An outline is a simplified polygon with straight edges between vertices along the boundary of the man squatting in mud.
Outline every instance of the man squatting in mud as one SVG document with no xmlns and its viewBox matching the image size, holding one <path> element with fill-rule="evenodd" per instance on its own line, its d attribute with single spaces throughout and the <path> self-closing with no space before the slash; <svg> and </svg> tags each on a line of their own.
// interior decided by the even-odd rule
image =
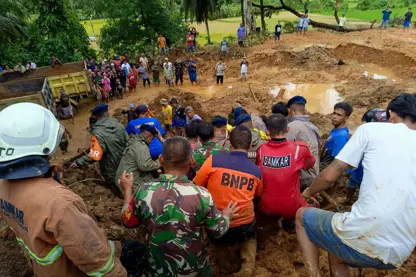
<svg viewBox="0 0 416 277">
<path fill-rule="evenodd" d="M 130 228 L 143 224 L 147 228 L 146 251 L 138 242 L 124 243 L 121 262 L 115 252 L 116 244 L 108 241 L 88 214 L 87 209 L 81 198 L 60 184 L 60 178 L 55 177 L 48 158 L 56 150 L 63 129 L 48 110 L 34 104 L 23 103 L 12 105 L 0 112 L 0 199 L 0 215 L 12 229 L 32 265 L 36 276 L 128 276 L 140 276 L 144 270 L 147 276 L 211 276 L 212 272 L 203 235 L 204 227 L 210 241 L 218 248 L 228 245 L 230 236 L 241 246 L 242 267 L 234 276 L 250 276 L 254 273 L 257 241 L 256 232 L 260 243 L 260 249 L 270 234 L 270 226 L 278 222 L 279 218 L 296 219 L 296 230 L 301 251 L 310 276 L 320 276 L 318 247 L 328 252 L 331 276 L 349 276 L 349 267 L 386 269 L 390 270 L 401 267 L 416 246 L 416 210 L 412 208 L 416 200 L 416 131 L 416 96 L 402 93 L 388 104 L 385 114 L 388 124 L 375 120 L 358 127 L 351 139 L 338 151 L 327 143 L 326 148 L 331 150 L 332 162 L 319 173 L 319 156 L 315 153 L 320 144 L 319 130 L 310 123 L 306 110 L 307 100 L 299 95 L 290 99 L 287 106 L 281 103 L 272 109 L 273 113 L 264 123 L 256 120 L 256 116 L 239 107 L 234 108 L 233 117 L 236 127 L 227 125 L 223 117 L 215 120 L 216 130 L 209 124 L 198 121 L 194 122 L 196 134 L 202 144 L 202 150 L 193 151 L 187 139 L 180 137 L 170 138 L 163 142 L 162 156 L 153 160 L 147 155 L 148 164 L 164 173 L 159 176 L 146 174 L 146 181 L 138 184 L 136 191 L 132 189 L 137 174 L 141 174 L 141 167 L 132 172 L 121 172 L 117 187 L 123 191 L 124 203 L 121 214 L 122 222 Z M 358 168 L 361 163 L 363 170 L 360 193 L 350 212 L 336 213 L 319 209 L 314 197 L 331 186 L 348 169 Z M 95 147 L 99 144 L 103 153 L 97 160 L 106 158 L 108 139 L 114 145 L 119 136 L 106 134 L 108 114 L 101 105 L 95 112 L 92 125 L 97 124 Z M 351 112 L 347 106 L 337 104 L 334 108 L 333 121 L 335 128 L 334 133 L 344 132 L 344 122 Z M 135 130 L 144 132 L 140 141 L 140 153 L 147 149 L 157 134 L 154 128 L 137 126 Z M 223 254 L 216 255 L 217 265 L 226 267 Z M 194 182 L 186 178 L 192 167 L 196 175 Z M 128 135 L 124 132 L 120 135 L 126 148 Z M 224 140 L 215 136 L 225 134 L 229 142 L 225 148 Z M 117 167 L 112 165 L 111 177 L 116 175 Z M 130 159 L 141 159 L 130 150 Z M 24 111 L 29 109 L 33 111 L 28 119 Z M 118 161 L 127 152 L 116 153 Z M 199 159 L 198 167 L 194 167 L 194 156 Z M 301 196 L 301 184 L 307 185 Z"/>
</svg>

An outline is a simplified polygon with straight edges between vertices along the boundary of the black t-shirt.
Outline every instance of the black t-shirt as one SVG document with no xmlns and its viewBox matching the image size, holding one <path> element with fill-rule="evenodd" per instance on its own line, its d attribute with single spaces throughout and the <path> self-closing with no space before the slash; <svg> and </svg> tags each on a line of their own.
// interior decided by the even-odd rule
<svg viewBox="0 0 416 277">
<path fill-rule="evenodd" d="M 413 14 L 412 12 L 407 12 L 405 15 L 405 21 L 411 21 Z"/>
<path fill-rule="evenodd" d="M 281 24 L 277 24 L 275 27 L 275 33 L 280 33 L 281 32 L 281 28 L 282 28 Z"/>
</svg>

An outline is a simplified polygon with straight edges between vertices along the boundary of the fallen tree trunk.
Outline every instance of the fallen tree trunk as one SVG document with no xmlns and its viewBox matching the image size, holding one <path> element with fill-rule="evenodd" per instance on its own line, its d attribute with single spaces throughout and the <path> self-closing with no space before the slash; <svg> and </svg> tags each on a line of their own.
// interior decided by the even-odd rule
<svg viewBox="0 0 416 277">
<path fill-rule="evenodd" d="M 328 29 L 340 32 L 349 32 L 362 31 L 370 29 L 372 29 L 374 24 L 375 24 L 376 20 L 373 20 L 370 27 L 356 28 L 346 28 L 340 29 L 337 25 L 320 22 L 312 20 L 310 20 L 310 25 L 311 25 L 315 28 L 319 28 Z M 296 16 L 300 18 L 302 14 L 300 13 L 295 9 L 291 7 L 286 5 L 283 0 L 280 0 L 280 6 L 263 5 L 264 10 L 265 9 L 276 10 L 285 10 L 290 12 Z M 339 23 L 338 13 L 339 5 L 339 1 L 338 0 L 335 8 L 334 15 L 334 16 L 337 23 Z M 260 5 L 253 3 L 253 7 L 256 7 L 261 8 L 261 5 Z"/>
</svg>

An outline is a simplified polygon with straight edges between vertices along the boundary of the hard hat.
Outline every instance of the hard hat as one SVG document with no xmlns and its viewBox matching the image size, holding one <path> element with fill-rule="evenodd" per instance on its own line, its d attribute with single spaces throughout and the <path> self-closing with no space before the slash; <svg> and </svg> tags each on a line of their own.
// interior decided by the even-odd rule
<svg viewBox="0 0 416 277">
<path fill-rule="evenodd" d="M 17 103 L 6 108 L 0 112 L 0 145 L 0 164 L 5 163 L 29 156 L 48 156 L 54 153 L 59 145 L 60 141 L 65 129 L 54 116 L 51 111 L 39 105 L 31 103 Z"/>
</svg>

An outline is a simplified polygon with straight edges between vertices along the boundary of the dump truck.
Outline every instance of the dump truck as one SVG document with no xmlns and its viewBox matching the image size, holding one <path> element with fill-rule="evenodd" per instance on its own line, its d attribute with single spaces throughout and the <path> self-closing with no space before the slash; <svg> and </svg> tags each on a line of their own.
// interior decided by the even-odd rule
<svg viewBox="0 0 416 277">
<path fill-rule="evenodd" d="M 78 106 L 79 102 L 88 97 L 93 96 L 91 88 L 92 86 L 91 81 L 87 74 L 87 70 L 85 62 L 75 62 L 51 67 L 40 67 L 33 71 L 28 71 L 23 74 L 19 72 L 8 72 L 0 75 L 0 110 L 12 104 L 22 102 L 31 102 L 39 104 L 49 109 L 54 112 L 55 103 L 59 101 L 61 89 L 65 89 L 66 93 L 70 98 L 71 105 Z"/>
</svg>

